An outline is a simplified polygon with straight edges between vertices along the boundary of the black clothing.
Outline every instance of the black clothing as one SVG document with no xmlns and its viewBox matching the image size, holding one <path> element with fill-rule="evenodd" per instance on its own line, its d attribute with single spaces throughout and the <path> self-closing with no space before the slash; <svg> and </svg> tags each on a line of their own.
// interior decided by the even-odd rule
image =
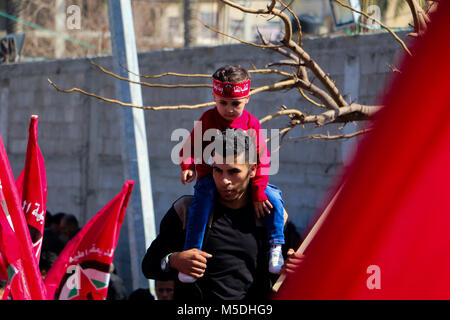
<svg viewBox="0 0 450 320">
<path fill-rule="evenodd" d="M 59 235 L 55 233 L 52 229 L 48 228 L 45 228 L 44 231 L 42 246 L 42 252 L 47 251 L 51 252 L 57 255 L 58 256 L 63 249 L 65 245 L 65 243 L 60 239 Z"/>
<path fill-rule="evenodd" d="M 292 248 L 292 249 L 297 250 L 301 244 L 303 240 L 303 239 L 298 232 L 297 233 L 296 227 L 290 220 L 286 221 L 284 229 L 285 243 L 282 247 L 282 253 L 285 260 L 287 256 L 287 251 Z"/>
<path fill-rule="evenodd" d="M 268 270 L 268 246 L 267 233 L 262 223 L 255 218 L 254 210 L 251 205 L 238 209 L 231 209 L 216 203 L 206 230 L 202 250 L 212 254 L 212 258 L 208 259 L 205 275 L 192 284 L 180 283 L 177 278 L 178 271 L 172 269 L 169 273 L 175 281 L 174 299 L 188 301 L 242 300 L 255 299 L 262 300 L 267 299 L 271 291 L 272 280 Z M 185 234 L 184 230 L 186 213 L 192 200 L 192 196 L 185 196 L 176 201 L 161 221 L 160 232 L 147 251 L 142 264 L 142 269 L 146 277 L 154 279 L 167 278 L 168 273 L 163 272 L 160 265 L 161 259 L 169 253 L 183 251 Z"/>
<path fill-rule="evenodd" d="M 150 293 L 149 289 L 147 289 L 139 288 L 131 293 L 128 299 L 128 300 L 141 301 L 151 301 L 155 300 L 154 296 Z"/>
<path fill-rule="evenodd" d="M 126 300 L 127 298 L 126 289 L 123 280 L 114 272 L 113 271 L 110 275 L 110 279 L 108 289 L 107 296 L 106 300 Z"/>
<path fill-rule="evenodd" d="M 200 285 L 208 289 L 205 293 L 205 300 L 241 300 L 245 298 L 257 275 L 257 268 L 259 264 L 258 257 L 259 250 L 267 249 L 259 247 L 257 239 L 263 235 L 258 233 L 255 221 L 253 206 L 247 206 L 243 208 L 233 210 L 217 203 L 214 209 L 215 214 L 213 218 L 213 222 L 207 236 L 207 240 L 202 250 L 212 254 L 212 258 L 208 259 L 207 268 L 205 272 L 205 276 L 197 280 Z"/>
</svg>

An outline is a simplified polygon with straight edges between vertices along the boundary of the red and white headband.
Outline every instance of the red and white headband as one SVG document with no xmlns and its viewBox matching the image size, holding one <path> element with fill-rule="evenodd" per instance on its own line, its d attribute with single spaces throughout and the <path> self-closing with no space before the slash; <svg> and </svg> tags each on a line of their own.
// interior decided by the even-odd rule
<svg viewBox="0 0 450 320">
<path fill-rule="evenodd" d="M 230 99 L 239 99 L 248 97 L 250 94 L 250 79 L 242 82 L 237 83 L 233 82 L 223 82 L 219 80 L 213 78 L 213 93 L 218 96 L 223 98 Z"/>
</svg>

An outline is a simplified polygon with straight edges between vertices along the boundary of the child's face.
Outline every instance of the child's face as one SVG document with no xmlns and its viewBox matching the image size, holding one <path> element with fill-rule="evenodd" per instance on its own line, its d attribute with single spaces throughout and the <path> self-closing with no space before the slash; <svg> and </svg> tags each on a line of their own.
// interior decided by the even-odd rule
<svg viewBox="0 0 450 320">
<path fill-rule="evenodd" d="M 215 103 L 216 103 L 217 109 L 220 115 L 225 119 L 231 121 L 235 119 L 240 116 L 249 100 L 249 97 L 240 99 L 227 99 L 213 94 Z"/>
</svg>

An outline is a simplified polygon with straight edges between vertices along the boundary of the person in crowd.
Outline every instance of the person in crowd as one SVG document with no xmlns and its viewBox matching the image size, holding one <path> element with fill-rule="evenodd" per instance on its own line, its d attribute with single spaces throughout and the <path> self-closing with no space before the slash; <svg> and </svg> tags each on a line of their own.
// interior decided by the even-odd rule
<svg viewBox="0 0 450 320">
<path fill-rule="evenodd" d="M 155 288 L 157 299 L 158 300 L 173 300 L 174 292 L 175 281 L 170 279 L 166 280 L 156 280 L 155 283 Z"/>
<path fill-rule="evenodd" d="M 60 212 L 54 215 L 48 213 L 47 211 L 45 224 L 47 225 L 44 230 L 42 246 L 41 252 L 53 252 L 57 257 L 63 249 L 65 245 L 64 241 L 61 238 L 61 234 L 60 225 L 62 218 L 67 214 Z"/>
<path fill-rule="evenodd" d="M 60 224 L 60 231 L 63 236 L 63 238 L 66 243 L 74 237 L 78 232 L 80 230 L 78 221 L 76 217 L 72 214 L 67 214 L 62 217 Z"/>
<path fill-rule="evenodd" d="M 57 255 L 55 252 L 42 250 L 44 251 L 41 252 L 39 263 L 39 268 L 43 279 L 45 279 L 45 278 L 51 267 L 56 260 L 57 259 Z"/>
<path fill-rule="evenodd" d="M 126 300 L 127 296 L 125 287 L 124 283 L 122 279 L 117 273 L 116 269 L 113 263 L 110 266 L 110 278 L 106 300 Z"/>
<path fill-rule="evenodd" d="M 272 285 L 277 277 L 268 271 L 269 251 L 268 232 L 260 218 L 256 217 L 252 194 L 251 180 L 256 176 L 257 165 L 249 162 L 248 153 L 253 142 L 242 129 L 230 129 L 217 136 L 223 147 L 214 150 L 212 175 L 216 192 L 213 208 L 207 222 L 202 250 L 196 248 L 185 250 L 184 245 L 187 212 L 194 197 L 185 195 L 174 203 L 161 221 L 160 232 L 147 251 L 142 263 L 142 271 L 148 279 L 158 279 L 169 276 L 175 279 L 174 300 L 195 301 L 248 300 L 263 300 L 269 297 Z M 179 272 L 194 277 L 198 281 L 191 283 L 184 283 L 179 281 L 177 276 Z M 232 155 L 233 161 L 224 162 L 226 155 Z M 287 221 L 287 214 L 284 210 L 284 220 Z"/>
<path fill-rule="evenodd" d="M 2 299 L 7 283 L 7 281 L 1 280 L 0 281 L 0 299 Z"/>
<path fill-rule="evenodd" d="M 153 295 L 151 293 L 149 289 L 150 288 L 143 289 L 145 288 L 139 288 L 132 292 L 129 297 L 128 300 L 133 301 L 154 301 L 155 299 Z"/>
</svg>

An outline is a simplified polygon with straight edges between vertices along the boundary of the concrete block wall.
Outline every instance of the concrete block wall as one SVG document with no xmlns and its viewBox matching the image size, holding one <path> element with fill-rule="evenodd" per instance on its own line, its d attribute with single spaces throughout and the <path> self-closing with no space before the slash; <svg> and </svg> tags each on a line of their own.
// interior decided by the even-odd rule
<svg viewBox="0 0 450 320">
<path fill-rule="evenodd" d="M 54 213 L 61 211 L 75 214 L 83 225 L 121 190 L 124 181 L 118 120 L 122 107 L 75 93 L 67 94 L 58 92 L 46 82 L 49 77 L 62 88 L 78 87 L 108 97 L 114 97 L 114 79 L 96 70 L 87 59 L 70 59 L 0 66 L 0 129 L 16 178 L 23 168 L 27 141 L 29 119 L 32 114 L 39 114 L 39 144 L 45 157 L 48 183 L 48 210 Z M 342 142 L 301 139 L 284 140 L 279 153 L 280 168 L 278 174 L 270 177 L 270 182 L 282 188 L 287 211 L 304 237 L 342 165 Z M 402 49 L 388 33 L 324 39 L 304 39 L 304 47 L 334 80 L 339 88 L 344 88 L 344 67 L 346 56 L 357 56 L 361 60 L 358 102 L 363 103 L 374 103 L 378 94 L 382 91 L 389 72 L 388 64 L 394 64 Z M 192 194 L 193 186 L 182 186 L 179 181 L 180 168 L 170 161 L 171 149 L 179 142 L 170 140 L 171 134 L 177 128 L 191 129 L 194 123 L 206 109 L 175 111 L 145 111 L 156 224 L 157 231 L 161 219 L 173 201 L 183 194 Z M 139 53 L 140 74 L 157 74 L 169 71 L 185 73 L 212 73 L 223 64 L 239 64 L 247 68 L 255 67 L 264 68 L 265 64 L 285 58 L 275 53 L 244 45 L 224 45 L 226 46 L 154 51 Z M 160 89 L 143 87 L 143 105 L 195 104 L 212 100 L 210 89 Z M 251 97 L 247 109 L 259 118 L 279 110 L 281 103 L 290 108 L 308 105 L 297 92 L 262 93 Z M 314 133 L 338 133 L 337 125 L 322 129 L 298 127 L 291 131 L 290 137 L 299 137 Z M 268 129 L 285 127 L 288 120 L 280 117 L 262 126 Z M 116 254 L 117 268 L 129 262 L 123 245 Z M 112 57 L 97 57 L 94 61 L 112 71 Z M 267 84 L 267 78 L 255 75 L 252 80 L 252 86 Z M 156 82 L 177 84 L 178 79 L 168 77 Z M 205 79 L 184 79 L 185 83 L 210 82 Z M 127 233 L 125 221 L 119 245 Z"/>
</svg>

